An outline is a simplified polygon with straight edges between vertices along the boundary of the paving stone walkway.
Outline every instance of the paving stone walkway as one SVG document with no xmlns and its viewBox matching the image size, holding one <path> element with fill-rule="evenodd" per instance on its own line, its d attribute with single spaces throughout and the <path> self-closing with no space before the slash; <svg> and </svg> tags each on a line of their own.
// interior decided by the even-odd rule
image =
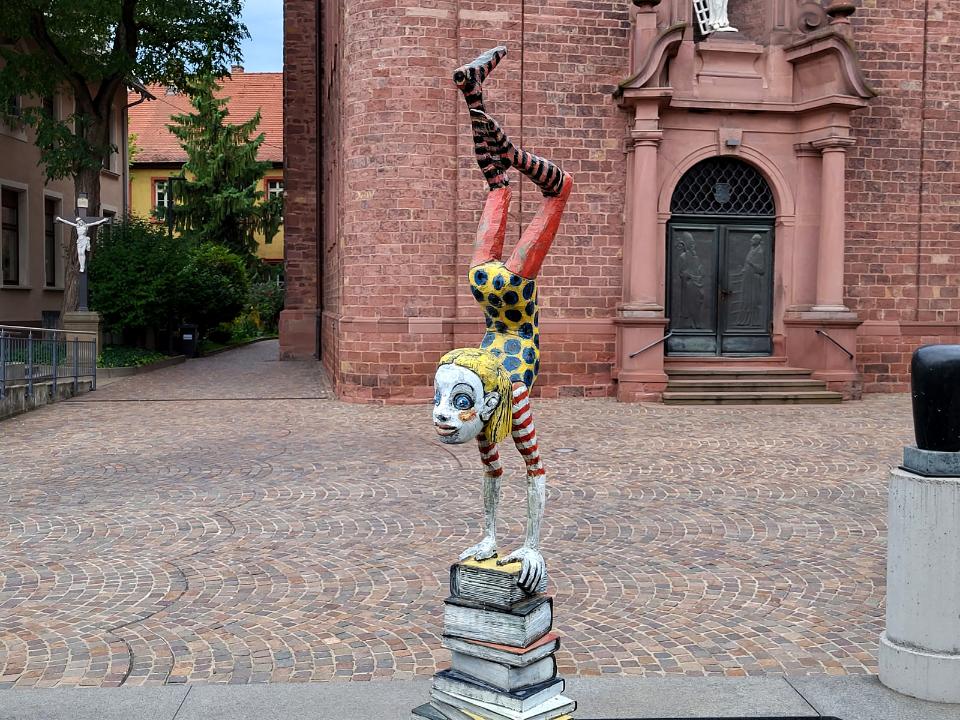
<svg viewBox="0 0 960 720">
<path fill-rule="evenodd" d="M 478 540 L 480 471 L 474 447 L 448 448 L 433 440 L 428 407 L 377 407 L 338 403 L 314 363 L 278 363 L 276 342 L 267 342 L 111 384 L 89 395 L 0 423 L 0 687 L 107 686 L 194 682 L 249 683 L 349 679 L 403 679 L 432 674 L 449 659 L 438 643 L 448 564 L 461 548 Z M 560 672 L 579 675 L 747 675 L 864 674 L 876 671 L 877 640 L 883 624 L 886 472 L 912 434 L 907 395 L 885 395 L 839 406 L 692 408 L 618 404 L 608 400 L 554 400 L 535 403 L 550 488 L 543 542 L 556 598 Z M 502 542 L 507 549 L 522 536 L 523 486 L 519 455 L 508 449 Z"/>
</svg>

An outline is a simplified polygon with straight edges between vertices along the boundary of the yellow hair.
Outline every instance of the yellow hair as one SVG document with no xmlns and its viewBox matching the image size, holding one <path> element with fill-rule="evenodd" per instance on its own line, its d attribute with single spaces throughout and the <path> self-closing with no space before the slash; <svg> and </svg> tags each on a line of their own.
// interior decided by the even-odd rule
<svg viewBox="0 0 960 720">
<path fill-rule="evenodd" d="M 447 364 L 453 364 L 473 371 L 480 378 L 485 394 L 496 390 L 500 396 L 499 402 L 488 420 L 484 423 L 484 433 L 489 443 L 498 443 L 510 433 L 512 421 L 512 382 L 509 375 L 497 356 L 485 350 L 476 348 L 459 348 L 446 353 L 438 363 L 438 367 Z"/>
</svg>

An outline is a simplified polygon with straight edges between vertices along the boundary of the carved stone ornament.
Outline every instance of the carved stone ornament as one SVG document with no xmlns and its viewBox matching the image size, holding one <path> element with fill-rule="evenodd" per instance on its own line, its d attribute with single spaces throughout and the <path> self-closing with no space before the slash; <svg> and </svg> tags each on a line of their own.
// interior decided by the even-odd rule
<svg viewBox="0 0 960 720">
<path fill-rule="evenodd" d="M 737 28 L 730 26 L 727 10 L 728 0 L 693 0 L 694 14 L 701 33 L 707 35 L 716 32 L 737 32 Z"/>
</svg>

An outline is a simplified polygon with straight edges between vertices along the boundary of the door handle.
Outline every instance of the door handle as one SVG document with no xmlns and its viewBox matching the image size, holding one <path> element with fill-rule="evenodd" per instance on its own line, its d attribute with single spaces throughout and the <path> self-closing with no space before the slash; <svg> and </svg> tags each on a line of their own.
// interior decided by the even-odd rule
<svg viewBox="0 0 960 720">
<path fill-rule="evenodd" d="M 725 299 L 726 298 L 733 293 L 731 291 L 724 288 L 721 288 L 720 293 L 721 297 Z"/>
</svg>

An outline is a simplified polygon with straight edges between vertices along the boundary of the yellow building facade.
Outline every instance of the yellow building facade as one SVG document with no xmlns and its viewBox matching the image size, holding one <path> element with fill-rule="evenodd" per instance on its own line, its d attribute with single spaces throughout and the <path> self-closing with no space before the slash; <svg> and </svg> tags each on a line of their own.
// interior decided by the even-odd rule
<svg viewBox="0 0 960 720">
<path fill-rule="evenodd" d="M 162 209 L 167 201 L 170 185 L 169 178 L 180 176 L 181 166 L 174 167 L 133 163 L 129 172 L 129 188 L 130 210 L 132 215 L 161 224 L 165 222 Z M 283 263 L 283 226 L 281 225 L 275 237 L 268 239 L 261 232 L 255 235 L 258 245 L 257 256 L 266 262 L 273 263 Z M 270 194 L 283 192 L 283 168 L 275 168 L 267 172 L 263 180 L 261 189 L 265 197 Z"/>
<path fill-rule="evenodd" d="M 160 224 L 164 223 L 163 213 L 170 197 L 171 179 L 180 175 L 188 157 L 177 139 L 167 128 L 173 115 L 189 113 L 192 109 L 188 97 L 161 86 L 149 86 L 156 100 L 135 105 L 129 109 L 129 132 L 136 150 L 129 171 L 129 205 L 131 214 Z M 216 96 L 227 99 L 228 122 L 243 123 L 259 112 L 261 120 L 257 129 L 265 138 L 258 151 L 257 159 L 270 163 L 271 167 L 262 180 L 260 189 L 265 197 L 284 193 L 282 73 L 245 73 L 242 67 L 234 66 L 230 76 L 217 81 L 221 86 Z M 281 264 L 284 256 L 283 226 L 271 239 L 257 233 L 258 255 L 264 262 Z"/>
</svg>

